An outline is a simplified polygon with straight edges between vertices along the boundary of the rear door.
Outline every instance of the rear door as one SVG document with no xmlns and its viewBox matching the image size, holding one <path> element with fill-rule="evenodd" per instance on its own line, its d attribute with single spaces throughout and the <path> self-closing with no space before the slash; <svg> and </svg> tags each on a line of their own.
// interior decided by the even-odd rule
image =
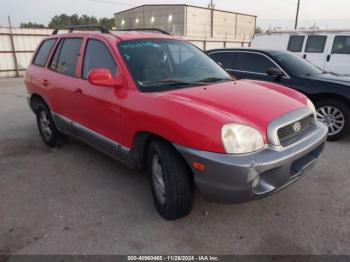
<svg viewBox="0 0 350 262">
<path fill-rule="evenodd" d="M 209 52 L 208 54 L 210 58 L 211 58 L 217 63 L 224 69 L 227 71 L 229 71 L 233 66 L 235 58 L 235 54 L 230 51 L 216 51 L 214 52 Z"/>
<path fill-rule="evenodd" d="M 231 57 L 233 58 L 233 62 L 232 67 L 227 69 L 229 73 L 239 79 L 243 78 L 244 79 L 254 79 L 268 81 L 273 81 L 274 77 L 267 75 L 267 70 L 271 68 L 277 68 L 282 69 L 267 56 L 263 54 L 255 52 L 246 52 L 243 51 L 239 52 L 232 52 Z"/>
<path fill-rule="evenodd" d="M 48 85 L 52 91 L 52 110 L 58 121 L 59 127 L 69 120 L 78 121 L 79 117 L 76 106 L 77 106 L 75 96 L 76 92 L 75 88 L 77 77 L 77 63 L 81 50 L 82 38 L 72 37 L 61 38 L 59 43 L 51 59 L 47 72 L 47 77 Z M 61 121 L 64 117 L 67 121 Z M 66 128 L 68 126 L 61 126 L 62 128 Z"/>
<path fill-rule="evenodd" d="M 326 61 L 327 53 L 327 36 L 325 35 L 310 35 L 307 37 L 307 41 L 305 46 L 304 53 L 303 57 L 308 60 L 316 66 L 321 69 L 324 70 Z"/>
<path fill-rule="evenodd" d="M 325 71 L 339 74 L 344 75 L 350 75 L 350 35 L 336 35 L 335 34 L 334 39 L 330 39 L 331 44 L 331 48 L 329 50 L 325 66 Z"/>
</svg>

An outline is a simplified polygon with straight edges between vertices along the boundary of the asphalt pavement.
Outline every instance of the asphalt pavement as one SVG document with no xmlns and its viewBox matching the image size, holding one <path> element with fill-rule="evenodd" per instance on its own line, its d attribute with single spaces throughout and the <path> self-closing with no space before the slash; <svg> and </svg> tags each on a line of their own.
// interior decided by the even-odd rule
<svg viewBox="0 0 350 262">
<path fill-rule="evenodd" d="M 337 143 L 327 143 L 324 153 L 313 170 L 309 170 L 301 180 L 284 190 L 266 199 L 239 205 L 224 205 L 205 202 L 196 192 L 193 212 L 185 218 L 173 222 L 166 221 L 158 215 L 153 205 L 150 188 L 146 176 L 142 173 L 130 170 L 123 165 L 82 143 L 72 139 L 63 147 L 52 149 L 45 146 L 38 134 L 35 117 L 28 107 L 26 100 L 26 93 L 22 79 L 0 79 L 0 254 L 217 254 L 281 254 L 350 254 L 350 138 Z"/>
</svg>

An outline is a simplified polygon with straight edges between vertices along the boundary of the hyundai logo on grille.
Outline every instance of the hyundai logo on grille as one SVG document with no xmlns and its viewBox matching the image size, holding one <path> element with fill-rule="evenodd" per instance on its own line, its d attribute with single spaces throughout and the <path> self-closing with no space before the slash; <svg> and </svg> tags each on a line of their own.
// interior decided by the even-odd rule
<svg viewBox="0 0 350 262">
<path fill-rule="evenodd" d="M 300 122 L 296 122 L 295 124 L 294 122 L 293 129 L 295 132 L 299 132 L 302 128 L 301 123 Z"/>
</svg>

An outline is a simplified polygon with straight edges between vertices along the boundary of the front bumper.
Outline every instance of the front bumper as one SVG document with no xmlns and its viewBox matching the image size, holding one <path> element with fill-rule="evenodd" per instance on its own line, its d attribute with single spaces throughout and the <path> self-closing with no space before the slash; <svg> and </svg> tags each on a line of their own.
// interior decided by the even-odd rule
<svg viewBox="0 0 350 262">
<path fill-rule="evenodd" d="M 175 146 L 192 168 L 192 162 L 199 162 L 205 165 L 205 171 L 199 171 L 193 168 L 195 182 L 201 194 L 206 200 L 211 201 L 225 203 L 238 203 L 265 197 L 284 188 L 298 180 L 306 169 L 312 166 L 323 150 L 327 138 L 328 128 L 321 123 L 317 122 L 315 130 L 290 146 L 282 148 L 271 146 L 266 146 L 266 148 L 258 152 L 242 155 L 234 155 L 214 153 L 203 151 L 195 150 L 178 145 Z"/>
</svg>

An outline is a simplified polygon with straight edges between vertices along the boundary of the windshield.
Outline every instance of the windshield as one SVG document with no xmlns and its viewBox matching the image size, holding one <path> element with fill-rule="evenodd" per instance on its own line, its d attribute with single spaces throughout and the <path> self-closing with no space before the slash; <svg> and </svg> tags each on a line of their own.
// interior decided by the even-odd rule
<svg viewBox="0 0 350 262">
<path fill-rule="evenodd" d="M 318 68 L 311 63 L 304 59 L 298 56 L 288 52 L 277 51 L 272 53 L 272 56 L 283 66 L 289 71 L 293 74 L 297 76 L 309 76 L 323 73 L 323 71 Z"/>
<path fill-rule="evenodd" d="M 226 81 L 232 81 L 232 78 L 218 65 L 205 54 L 189 43 L 178 40 L 154 39 L 148 40 L 137 40 L 121 42 L 119 45 L 119 49 L 134 79 L 142 92 L 151 92 L 164 91 L 190 87 Z"/>
</svg>

